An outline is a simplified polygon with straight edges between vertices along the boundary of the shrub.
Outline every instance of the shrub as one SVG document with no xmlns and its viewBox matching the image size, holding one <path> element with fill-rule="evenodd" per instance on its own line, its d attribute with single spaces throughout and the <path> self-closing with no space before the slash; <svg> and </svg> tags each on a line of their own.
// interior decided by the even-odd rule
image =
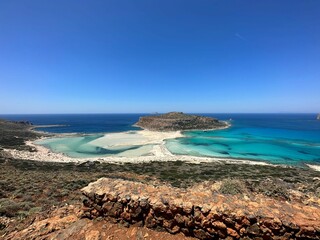
<svg viewBox="0 0 320 240">
<path fill-rule="evenodd" d="M 10 199 L 6 198 L 2 198 L 1 200 L 0 198 L 0 216 L 14 217 L 18 215 L 19 215 L 19 211 L 27 211 L 34 206 L 32 203 L 28 202 L 16 202 Z"/>
<path fill-rule="evenodd" d="M 238 194 L 247 193 L 248 191 L 248 190 L 243 182 L 239 180 L 235 179 L 226 179 L 221 182 L 220 192 L 224 194 L 229 194 L 234 195 Z"/>
<path fill-rule="evenodd" d="M 0 198 L 0 216 L 14 217 L 20 209 L 20 207 L 19 203 L 17 203 L 11 200 L 6 198 L 2 198 L 1 200 Z"/>
<path fill-rule="evenodd" d="M 42 211 L 42 207 L 34 207 L 29 210 L 29 214 L 32 214 L 37 213 Z"/>
</svg>

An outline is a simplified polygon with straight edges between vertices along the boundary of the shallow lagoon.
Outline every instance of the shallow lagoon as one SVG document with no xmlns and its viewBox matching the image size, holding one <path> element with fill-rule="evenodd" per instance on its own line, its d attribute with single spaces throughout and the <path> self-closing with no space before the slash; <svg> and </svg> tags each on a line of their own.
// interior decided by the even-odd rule
<svg viewBox="0 0 320 240">
<path fill-rule="evenodd" d="M 130 156 L 142 156 L 147 155 L 151 150 L 153 146 L 152 144 L 142 145 L 132 145 L 109 146 L 103 147 L 93 144 L 98 140 L 104 137 L 104 135 L 99 134 L 97 135 L 89 135 L 85 136 L 69 137 L 51 138 L 37 141 L 36 143 L 51 149 L 53 152 L 66 154 L 68 156 L 78 158 L 106 157 L 109 156 L 121 156 L 125 157 Z"/>
<path fill-rule="evenodd" d="M 247 119 L 243 118 L 236 119 L 232 121 L 232 127 L 228 129 L 215 131 L 193 131 L 184 133 L 186 137 L 172 140 L 168 140 L 166 146 L 172 153 L 179 154 L 187 154 L 199 156 L 204 156 L 260 160 L 266 161 L 277 164 L 297 165 L 303 163 L 320 164 L 320 122 L 315 120 L 314 115 L 303 114 L 291 115 L 267 115 L 260 114 Z"/>
<path fill-rule="evenodd" d="M 303 163 L 320 164 L 320 121 L 316 121 L 317 114 L 200 114 L 224 120 L 232 119 L 231 123 L 232 127 L 228 129 L 215 131 L 198 131 L 184 132 L 185 138 L 172 139 L 165 142 L 167 147 L 173 154 L 186 154 L 198 156 L 207 156 L 229 158 L 236 158 L 267 161 L 273 163 L 295 165 Z M 143 144 L 132 144 L 132 142 L 126 146 L 110 147 L 106 147 L 96 146 L 89 143 L 96 139 L 100 139 L 105 132 L 123 132 L 137 129 L 132 126 L 142 114 L 83 114 L 81 115 L 11 115 L 1 116 L 4 118 L 14 120 L 27 120 L 40 125 L 51 125 L 49 124 L 62 125 L 53 128 L 39 129 L 52 132 L 63 133 L 77 132 L 80 133 L 95 133 L 95 135 L 88 135 L 80 137 L 73 137 L 45 140 L 42 144 L 56 152 L 62 152 L 72 157 L 97 157 L 117 155 L 128 156 L 138 156 L 146 154 L 152 148 L 152 144 L 143 148 Z"/>
</svg>

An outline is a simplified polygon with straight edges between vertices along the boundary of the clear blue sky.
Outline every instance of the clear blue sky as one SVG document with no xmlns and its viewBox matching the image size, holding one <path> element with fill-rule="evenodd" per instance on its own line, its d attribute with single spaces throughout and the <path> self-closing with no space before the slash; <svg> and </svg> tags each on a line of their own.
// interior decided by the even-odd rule
<svg viewBox="0 0 320 240">
<path fill-rule="evenodd" d="M 0 0 L 0 113 L 68 113 L 163 112 L 175 110 L 189 112 L 320 112 L 320 0 L 241 0 L 237 1 L 213 0 L 144 0 L 116 1 L 101 0 L 91 1 L 73 0 Z"/>
</svg>

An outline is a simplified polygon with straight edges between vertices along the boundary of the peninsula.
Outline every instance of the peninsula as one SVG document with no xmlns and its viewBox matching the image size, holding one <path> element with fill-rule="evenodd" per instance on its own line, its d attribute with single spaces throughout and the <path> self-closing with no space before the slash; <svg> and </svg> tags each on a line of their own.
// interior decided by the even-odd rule
<svg viewBox="0 0 320 240">
<path fill-rule="evenodd" d="M 155 115 L 140 117 L 139 121 L 134 125 L 145 129 L 155 131 L 168 131 L 191 130 L 196 130 L 217 129 L 229 127 L 228 123 L 219 120 L 214 118 L 194 115 L 186 114 L 179 112 L 170 112 L 165 114 Z"/>
</svg>

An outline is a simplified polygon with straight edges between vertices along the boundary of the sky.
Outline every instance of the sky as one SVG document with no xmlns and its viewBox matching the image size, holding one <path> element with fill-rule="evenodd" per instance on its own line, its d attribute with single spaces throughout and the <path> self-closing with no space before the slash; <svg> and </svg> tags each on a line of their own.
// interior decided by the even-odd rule
<svg viewBox="0 0 320 240">
<path fill-rule="evenodd" d="M 320 0 L 196 0 L 192 1 L 186 0 L 86 0 L 0 0 L 0 114 L 31 113 L 140 113 L 178 111 L 204 113 L 284 113 L 293 112 L 302 113 L 320 112 Z"/>
</svg>

